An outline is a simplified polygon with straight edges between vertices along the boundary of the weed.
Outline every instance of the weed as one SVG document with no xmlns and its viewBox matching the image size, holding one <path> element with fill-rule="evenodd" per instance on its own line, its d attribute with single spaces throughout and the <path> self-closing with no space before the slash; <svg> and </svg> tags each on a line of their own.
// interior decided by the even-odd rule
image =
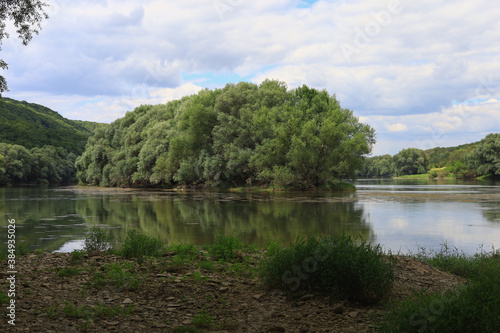
<svg viewBox="0 0 500 333">
<path fill-rule="evenodd" d="M 94 225 L 90 230 L 85 239 L 84 244 L 84 250 L 87 252 L 97 251 L 102 252 L 106 251 L 110 249 L 113 238 L 110 234 L 108 234 L 102 229 Z"/>
<path fill-rule="evenodd" d="M 216 233 L 215 236 L 214 243 L 208 247 L 208 251 L 212 257 L 217 260 L 222 260 L 226 261 L 237 258 L 237 251 L 243 249 L 244 245 L 242 241 L 238 238 L 234 236 L 225 236 L 220 233 Z"/>
<path fill-rule="evenodd" d="M 57 311 L 55 306 L 53 305 L 46 309 L 46 313 L 47 317 L 48 317 L 52 319 L 56 319 L 59 315 L 59 313 Z"/>
<path fill-rule="evenodd" d="M 260 268 L 260 275 L 265 285 L 271 288 L 283 288 L 290 291 L 313 290 L 339 297 L 343 297 L 366 304 L 378 302 L 389 294 L 394 276 L 392 265 L 383 254 L 379 246 L 373 246 L 362 241 L 358 242 L 353 238 L 346 236 L 341 237 L 322 237 L 299 238 L 288 248 L 279 250 L 273 255 L 263 261 Z"/>
<path fill-rule="evenodd" d="M 68 268 L 63 268 L 58 270 L 57 272 L 58 276 L 62 277 L 66 277 L 80 274 L 80 270 L 76 268 L 72 267 Z"/>
<path fill-rule="evenodd" d="M 70 262 L 73 264 L 79 264 L 83 263 L 84 258 L 86 254 L 87 253 L 83 250 L 73 250 L 71 253 L 71 257 Z"/>
<path fill-rule="evenodd" d="M 439 251 L 429 251 L 422 247 L 419 248 L 419 253 L 412 256 L 417 259 L 426 262 L 432 266 L 439 268 L 448 272 L 465 278 L 474 280 L 481 276 L 486 271 L 493 270 L 500 271 L 500 258 L 494 249 L 490 252 L 483 251 L 480 245 L 481 251 L 471 256 L 459 251 L 456 247 L 450 248 L 445 241 Z"/>
<path fill-rule="evenodd" d="M 126 238 L 119 252 L 120 255 L 126 258 L 141 258 L 144 256 L 158 257 L 162 256 L 165 252 L 165 247 L 159 239 L 152 237 L 146 235 L 138 234 L 136 230 L 130 230 L 127 234 Z"/>
<path fill-rule="evenodd" d="M 207 311 L 207 305 L 205 304 L 203 308 L 203 311 L 195 315 L 193 319 L 192 324 L 200 328 L 210 328 L 215 320 L 215 316 L 209 315 Z"/>
<path fill-rule="evenodd" d="M 109 307 L 102 303 L 100 303 L 96 306 L 92 307 L 91 306 L 83 305 L 79 307 L 73 303 L 68 301 L 63 309 L 64 314 L 69 317 L 80 318 L 88 319 L 93 318 L 114 317 L 119 315 L 124 316 L 129 314 L 134 311 L 134 307 L 130 306 L 125 308 L 120 306 Z"/>
<path fill-rule="evenodd" d="M 0 292 L 0 304 L 8 304 L 10 302 L 10 298 L 3 292 Z"/>
<path fill-rule="evenodd" d="M 379 325 L 379 332 L 432 332 L 500 332 L 500 308 L 497 303 L 500 298 L 500 278 L 497 271 L 489 270 L 475 276 L 475 281 L 459 289 L 442 294 L 436 293 L 429 295 L 418 295 L 394 307 L 389 313 L 385 321 Z"/>
<path fill-rule="evenodd" d="M 190 244 L 175 244 L 170 247 L 172 251 L 174 251 L 177 257 L 179 257 L 183 259 L 189 259 L 191 260 L 196 258 L 196 257 L 199 253 L 199 251 L 194 245 Z"/>
<path fill-rule="evenodd" d="M 95 274 L 91 283 L 94 287 L 99 289 L 105 286 L 109 286 L 116 290 L 120 291 L 127 290 L 135 290 L 139 287 L 142 282 L 142 278 L 141 278 L 136 274 L 129 272 L 132 268 L 131 264 L 126 263 L 122 264 L 118 263 L 111 263 L 106 265 L 101 268 L 102 272 L 99 272 Z"/>
</svg>

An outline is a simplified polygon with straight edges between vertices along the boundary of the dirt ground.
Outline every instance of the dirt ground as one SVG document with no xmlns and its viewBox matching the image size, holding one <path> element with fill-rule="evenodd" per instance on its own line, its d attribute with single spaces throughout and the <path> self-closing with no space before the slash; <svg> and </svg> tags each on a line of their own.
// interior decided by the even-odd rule
<svg viewBox="0 0 500 333">
<path fill-rule="evenodd" d="M 78 263 L 72 262 L 69 253 L 33 253 L 17 259 L 16 266 L 15 327 L 7 323 L 6 304 L 2 304 L 0 332 L 172 332 L 175 327 L 196 325 L 207 332 L 374 332 L 375 323 L 385 315 L 384 305 L 363 306 L 343 301 L 332 301 L 325 295 L 303 294 L 292 297 L 279 290 L 266 290 L 257 277 L 245 277 L 245 272 L 233 276 L 226 271 L 206 270 L 193 267 L 186 269 L 174 269 L 168 264 L 175 257 L 171 255 L 159 261 L 140 264 L 112 255 L 95 254 L 87 256 Z M 400 256 L 397 261 L 397 275 L 389 301 L 397 301 L 407 298 L 412 292 L 443 291 L 466 282 L 462 278 L 443 272 L 411 258 Z M 128 262 L 142 282 L 136 290 L 123 290 L 111 285 L 98 288 L 90 283 L 105 264 Z M 69 304 L 75 308 L 96 309 L 100 308 L 120 309 L 133 308 L 131 313 L 114 316 L 110 314 L 101 316 L 91 315 L 78 318 L 64 310 Z M 2 262 L 0 266 L 0 291 L 8 293 L 7 262 Z M 77 275 L 59 276 L 58 269 L 73 267 L 80 271 Z"/>
</svg>

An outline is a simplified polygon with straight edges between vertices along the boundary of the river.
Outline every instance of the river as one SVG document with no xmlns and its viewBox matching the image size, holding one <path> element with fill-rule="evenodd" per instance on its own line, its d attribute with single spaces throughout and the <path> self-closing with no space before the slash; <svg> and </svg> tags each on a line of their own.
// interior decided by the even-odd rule
<svg viewBox="0 0 500 333">
<path fill-rule="evenodd" d="M 8 219 L 16 219 L 16 239 L 31 249 L 68 252 L 82 248 L 86 232 L 93 224 L 104 228 L 121 240 L 129 229 L 135 229 L 161 239 L 165 244 L 180 243 L 202 244 L 211 242 L 215 232 L 238 236 L 263 247 L 271 240 L 285 244 L 298 236 L 316 234 L 359 236 L 368 241 L 382 246 L 384 250 L 403 253 L 417 252 L 419 248 L 439 249 L 443 243 L 469 254 L 500 247 L 500 182 L 488 181 L 462 182 L 458 181 L 414 180 L 360 180 L 355 183 L 357 192 L 349 194 L 317 193 L 221 192 L 185 192 L 103 188 L 30 186 L 0 188 L 1 243 L 6 244 Z"/>
</svg>

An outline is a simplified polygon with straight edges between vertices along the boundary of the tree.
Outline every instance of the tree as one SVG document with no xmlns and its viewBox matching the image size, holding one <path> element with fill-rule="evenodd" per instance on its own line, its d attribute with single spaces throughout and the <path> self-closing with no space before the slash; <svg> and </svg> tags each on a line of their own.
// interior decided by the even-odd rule
<svg viewBox="0 0 500 333">
<path fill-rule="evenodd" d="M 484 175 L 491 174 L 496 176 L 500 176 L 500 133 L 495 134 L 490 134 L 480 141 L 473 151 L 466 156 L 466 159 L 470 169 L 476 169 L 479 175 Z"/>
<path fill-rule="evenodd" d="M 398 154 L 393 157 L 393 165 L 392 163 L 393 174 L 396 176 L 410 175 L 417 174 L 422 174 L 426 173 L 429 167 L 429 155 L 422 150 L 414 148 L 402 149 Z"/>
<path fill-rule="evenodd" d="M 41 23 L 43 19 L 48 19 L 48 15 L 43 8 L 49 5 L 40 0 L 18 0 L 14 1 L 10 0 L 0 0 L 0 51 L 3 38 L 8 38 L 9 34 L 5 30 L 7 21 L 12 21 L 17 30 L 16 31 L 23 44 L 26 45 L 30 42 L 34 34 L 38 34 L 41 27 Z M 0 75 L 0 97 L 2 92 L 8 91 L 8 87 L 4 77 Z M 0 69 L 7 69 L 7 63 L 0 58 Z"/>
</svg>

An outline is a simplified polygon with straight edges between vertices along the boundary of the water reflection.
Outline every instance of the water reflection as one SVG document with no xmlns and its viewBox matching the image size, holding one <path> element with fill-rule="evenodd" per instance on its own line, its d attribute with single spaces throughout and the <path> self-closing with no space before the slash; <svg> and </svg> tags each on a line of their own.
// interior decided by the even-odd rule
<svg viewBox="0 0 500 333">
<path fill-rule="evenodd" d="M 117 239 L 122 239 L 129 229 L 136 229 L 159 238 L 167 244 L 183 242 L 201 244 L 211 242 L 215 231 L 220 231 L 227 235 L 239 235 L 258 245 L 265 245 L 268 240 L 275 240 L 286 243 L 301 235 L 317 234 L 362 236 L 366 241 L 373 241 L 375 237 L 362 206 L 354 195 L 338 196 L 327 194 L 277 194 L 263 193 L 259 194 L 241 193 L 184 193 L 110 190 L 65 190 L 35 187 L 33 188 L 0 188 L 0 215 L 5 216 L 0 225 L 7 226 L 7 218 L 15 218 L 18 226 L 17 237 L 33 249 L 56 250 L 70 251 L 75 248 L 81 248 L 88 227 L 96 224 L 107 228 Z"/>
</svg>

